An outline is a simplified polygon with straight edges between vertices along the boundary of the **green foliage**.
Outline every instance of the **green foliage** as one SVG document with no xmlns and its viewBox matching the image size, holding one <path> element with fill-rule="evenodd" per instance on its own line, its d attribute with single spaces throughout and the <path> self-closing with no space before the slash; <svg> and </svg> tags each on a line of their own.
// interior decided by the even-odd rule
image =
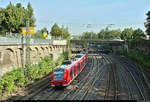
<svg viewBox="0 0 150 102">
<path fill-rule="evenodd" d="M 81 39 L 82 35 L 76 35 L 72 37 L 74 38 L 72 39 Z"/>
<path fill-rule="evenodd" d="M 126 54 L 125 50 L 123 54 L 134 61 L 139 65 L 143 67 L 144 69 L 145 70 L 149 72 L 150 72 L 150 53 L 144 53 L 140 51 L 137 50 L 137 49 L 133 49 L 131 50 L 127 53 Z"/>
<path fill-rule="evenodd" d="M 149 24 L 150 20 L 150 11 L 149 11 L 145 14 L 147 15 L 146 24 L 145 22 L 146 32 L 149 36 L 150 34 L 150 22 Z"/>
<path fill-rule="evenodd" d="M 66 59 L 70 59 L 72 56 L 71 50 L 69 48 L 67 51 L 60 55 L 58 59 L 56 64 L 57 66 L 61 65 L 64 60 Z"/>
<path fill-rule="evenodd" d="M 43 34 L 41 30 L 37 30 L 34 36 L 37 40 L 37 38 L 41 39 L 45 39 L 44 38 Z"/>
<path fill-rule="evenodd" d="M 98 37 L 96 33 L 92 32 L 84 32 L 82 35 L 81 39 L 97 39 Z"/>
<path fill-rule="evenodd" d="M 23 72 L 21 68 L 14 70 L 3 75 L 1 79 L 0 80 L 1 80 L 0 83 L 0 88 L 1 92 L 0 90 L 1 94 L 3 90 L 4 91 L 10 92 L 15 88 L 18 86 L 23 86 L 25 82 L 25 78 Z"/>
<path fill-rule="evenodd" d="M 37 30 L 35 34 L 34 35 L 35 38 L 37 39 L 37 38 L 41 39 L 45 39 L 45 37 L 43 35 L 44 32 L 48 33 L 48 31 L 46 27 L 42 28 L 41 30 Z"/>
<path fill-rule="evenodd" d="M 120 29 L 115 29 L 117 30 L 111 30 L 109 33 L 110 38 L 114 38 L 112 39 L 116 38 L 120 39 L 121 33 L 122 33 Z"/>
<path fill-rule="evenodd" d="M 63 54 L 61 54 L 58 59 L 56 65 L 58 66 L 62 64 L 62 63 L 65 59 Z"/>
<path fill-rule="evenodd" d="M 30 22 L 30 26 L 34 26 L 35 24 L 35 19 L 33 14 L 33 10 L 30 3 L 28 3 L 28 6 L 26 10 L 24 7 L 22 7 L 21 3 L 17 3 L 15 7 L 11 2 L 7 5 L 7 7 L 5 8 L 0 8 L 0 33 L 1 35 L 5 36 L 6 32 L 10 32 L 10 31 L 14 33 L 20 33 L 21 31 L 21 27 L 25 27 L 26 23 L 26 18 L 29 18 Z"/>
<path fill-rule="evenodd" d="M 21 68 L 17 68 L 19 69 L 16 69 L 3 75 L 0 79 L 0 97 L 3 93 L 3 92 L 7 91 L 8 92 L 12 92 L 16 87 L 20 87 L 24 86 L 26 81 L 27 81 L 24 75 L 23 69 Z M 48 74 L 55 66 L 51 57 L 46 56 L 46 57 L 41 60 L 38 64 L 25 65 L 25 69 L 26 69 L 25 71 L 27 76 L 25 76 L 29 78 L 27 79 L 31 81 L 37 79 L 41 76 Z M 68 56 L 71 56 L 71 51 L 69 50 L 60 55 L 57 63 L 56 64 L 56 65 L 60 65 L 64 60 L 68 58 Z"/>
<path fill-rule="evenodd" d="M 68 28 L 64 28 L 64 24 L 63 26 L 62 24 L 61 33 L 62 38 L 66 39 L 70 38 L 70 34 L 68 30 Z"/>
<path fill-rule="evenodd" d="M 132 28 L 126 28 L 122 31 L 121 35 L 121 39 L 122 39 L 126 40 L 124 39 L 128 40 L 131 39 L 134 31 Z"/>
<path fill-rule="evenodd" d="M 51 29 L 51 32 L 50 32 L 52 36 L 60 37 L 62 33 L 62 32 L 59 26 L 55 23 Z"/>
<path fill-rule="evenodd" d="M 146 37 L 144 33 L 141 29 L 137 28 L 139 29 L 134 30 L 132 37 L 134 39 L 146 39 Z"/>
<path fill-rule="evenodd" d="M 46 57 L 42 59 L 42 60 L 37 63 L 39 64 L 37 64 L 26 65 L 26 67 L 28 70 L 27 69 L 28 75 L 29 80 L 33 80 L 37 79 L 41 76 L 45 75 L 49 73 L 53 67 L 53 62 L 52 58 L 51 58 L 47 56 Z"/>
<path fill-rule="evenodd" d="M 29 24 L 30 23 L 29 25 L 33 27 L 35 26 L 35 20 L 32 6 L 31 6 L 30 2 L 28 2 L 27 9 L 27 13 L 28 17 L 30 20 Z"/>
<path fill-rule="evenodd" d="M 121 30 L 119 29 L 113 30 L 109 30 L 106 26 L 106 28 L 101 30 L 98 34 L 98 38 L 101 39 L 109 39 L 120 38 L 121 32 Z"/>
</svg>

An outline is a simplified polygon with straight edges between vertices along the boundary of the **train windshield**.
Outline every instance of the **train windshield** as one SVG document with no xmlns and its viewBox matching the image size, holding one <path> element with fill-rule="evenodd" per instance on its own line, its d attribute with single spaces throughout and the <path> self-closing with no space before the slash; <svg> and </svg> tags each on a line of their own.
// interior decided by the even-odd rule
<svg viewBox="0 0 150 102">
<path fill-rule="evenodd" d="M 55 68 L 57 69 L 54 69 L 54 80 L 63 80 L 64 73 L 64 69 L 59 68 Z"/>
<path fill-rule="evenodd" d="M 68 60 L 69 61 L 65 61 L 61 64 L 64 65 L 68 65 L 72 63 L 72 62 Z"/>
<path fill-rule="evenodd" d="M 81 58 L 83 56 L 81 55 L 76 55 L 75 58 Z"/>
</svg>

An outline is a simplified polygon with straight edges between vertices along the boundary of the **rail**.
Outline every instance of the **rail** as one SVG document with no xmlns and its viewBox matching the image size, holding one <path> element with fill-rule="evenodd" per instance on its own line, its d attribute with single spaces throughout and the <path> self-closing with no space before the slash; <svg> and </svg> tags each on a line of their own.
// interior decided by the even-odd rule
<svg viewBox="0 0 150 102">
<path fill-rule="evenodd" d="M 12 38 L 4 37 L 0 37 L 0 44 L 22 44 L 21 38 Z M 30 41 L 31 44 L 34 44 L 39 43 L 37 44 L 41 43 L 45 43 L 52 44 L 54 40 L 64 40 L 61 38 L 51 37 L 51 39 L 39 39 L 31 38 Z M 24 37 L 23 43 L 25 44 L 26 43 L 26 39 Z"/>
</svg>

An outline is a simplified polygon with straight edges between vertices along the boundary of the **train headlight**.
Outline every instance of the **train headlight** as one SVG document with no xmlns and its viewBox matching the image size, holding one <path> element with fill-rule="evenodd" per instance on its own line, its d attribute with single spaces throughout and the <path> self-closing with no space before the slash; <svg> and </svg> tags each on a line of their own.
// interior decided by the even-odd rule
<svg viewBox="0 0 150 102">
<path fill-rule="evenodd" d="M 65 79 L 64 81 L 66 81 Z"/>
</svg>

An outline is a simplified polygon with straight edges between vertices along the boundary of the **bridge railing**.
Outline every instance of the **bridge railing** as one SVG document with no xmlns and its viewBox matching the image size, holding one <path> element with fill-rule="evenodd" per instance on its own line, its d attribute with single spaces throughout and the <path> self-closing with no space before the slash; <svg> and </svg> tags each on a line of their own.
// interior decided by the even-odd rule
<svg viewBox="0 0 150 102">
<path fill-rule="evenodd" d="M 85 39 L 81 38 L 77 39 L 75 38 L 70 39 L 73 40 L 95 40 L 108 41 L 123 41 L 125 40 L 117 39 Z"/>
<path fill-rule="evenodd" d="M 0 37 L 0 44 L 22 44 L 21 38 L 10 38 L 4 37 Z M 31 44 L 35 44 L 38 43 L 36 44 L 41 43 L 46 43 L 53 44 L 51 43 L 55 40 L 63 40 L 59 38 L 54 38 L 54 37 L 51 39 L 35 39 L 31 38 L 30 41 Z M 23 43 L 25 44 L 26 43 L 26 39 L 24 37 Z"/>
</svg>

